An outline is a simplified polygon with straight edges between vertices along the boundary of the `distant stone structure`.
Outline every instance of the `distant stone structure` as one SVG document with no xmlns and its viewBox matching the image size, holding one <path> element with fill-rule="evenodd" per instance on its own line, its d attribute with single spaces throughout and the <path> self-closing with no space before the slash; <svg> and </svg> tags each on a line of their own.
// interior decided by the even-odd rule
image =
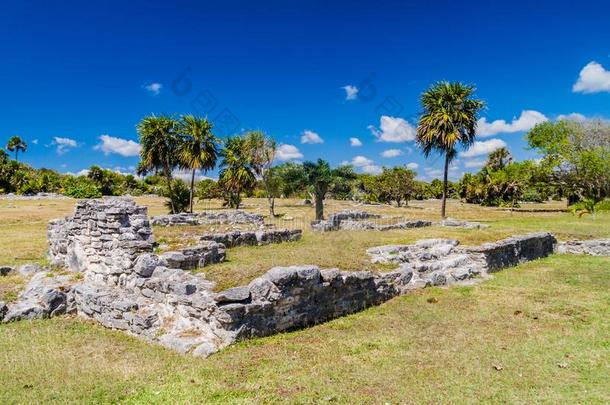
<svg viewBox="0 0 610 405">
<path fill-rule="evenodd" d="M 561 254 L 583 254 L 595 256 L 610 256 L 610 239 L 598 239 L 596 240 L 570 241 L 558 243 L 556 251 Z"/>
<path fill-rule="evenodd" d="M 0 302 L 0 319 L 7 321 L 55 316 L 66 313 L 73 313 L 94 320 L 107 327 L 125 331 L 181 352 L 201 356 L 206 356 L 240 339 L 271 334 L 308 326 L 367 308 L 417 288 L 469 282 L 475 277 L 486 277 L 491 272 L 529 260 L 547 256 L 553 252 L 555 240 L 551 234 L 544 233 L 525 235 L 475 247 L 460 247 L 457 241 L 449 239 L 422 240 L 413 245 L 383 246 L 367 250 L 373 261 L 394 264 L 398 267 L 393 271 L 382 273 L 341 271 L 337 269 L 321 269 L 310 265 L 273 268 L 247 285 L 214 293 L 213 283 L 200 276 L 183 270 L 204 264 L 224 254 L 224 246 L 214 240 L 203 241 L 199 246 L 159 255 L 154 253 L 152 233 L 145 208 L 125 199 L 104 199 L 79 202 L 73 216 L 49 223 L 49 260 L 74 272 L 66 274 L 43 271 L 35 273 L 17 301 L 9 305 Z"/>
<path fill-rule="evenodd" d="M 353 210 L 345 210 L 331 214 L 327 220 L 317 220 L 311 222 L 312 230 L 317 231 L 325 232 L 341 230 L 372 230 L 381 231 L 426 227 L 435 225 L 447 227 L 460 227 L 470 229 L 480 229 L 487 228 L 490 226 L 476 222 L 462 221 L 450 218 L 448 218 L 437 223 L 426 220 L 402 220 L 392 223 L 379 223 L 371 219 L 395 219 L 396 217 L 384 216 L 363 211 Z"/>
<path fill-rule="evenodd" d="M 200 237 L 200 240 L 205 241 L 213 241 L 222 244 L 228 248 L 239 246 L 259 246 L 273 243 L 290 242 L 300 240 L 302 236 L 302 230 L 298 229 L 293 230 L 283 229 L 277 230 L 243 231 L 235 231 L 223 233 L 213 233 L 205 234 Z"/>
<path fill-rule="evenodd" d="M 262 215 L 249 213 L 242 210 L 224 210 L 216 212 L 211 211 L 191 213 L 182 213 L 156 216 L 151 219 L 152 225 L 165 226 L 198 225 L 229 224 L 229 225 L 244 224 L 250 224 L 259 227 L 264 226 L 264 218 Z"/>
</svg>

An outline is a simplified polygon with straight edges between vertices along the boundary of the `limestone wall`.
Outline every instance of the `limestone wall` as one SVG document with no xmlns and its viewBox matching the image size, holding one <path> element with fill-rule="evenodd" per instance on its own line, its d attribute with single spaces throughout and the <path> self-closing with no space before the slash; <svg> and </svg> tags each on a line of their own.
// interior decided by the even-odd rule
<svg viewBox="0 0 610 405">
<path fill-rule="evenodd" d="M 221 245 L 214 241 L 207 241 L 208 245 L 181 251 L 182 259 L 152 253 L 152 238 L 145 208 L 136 206 L 132 200 L 116 200 L 79 201 L 74 215 L 63 220 L 52 222 L 49 227 L 49 257 L 56 263 L 66 265 L 85 274 L 81 281 L 69 280 L 46 273 L 39 273 L 16 303 L 10 306 L 0 305 L 0 315 L 12 320 L 72 313 L 95 320 L 106 327 L 120 329 L 184 353 L 205 356 L 226 346 L 239 339 L 270 334 L 311 325 L 361 310 L 417 288 L 470 282 L 474 277 L 485 278 L 489 272 L 551 254 L 555 240 L 549 233 L 530 234 L 476 247 L 461 247 L 455 239 L 424 239 L 413 245 L 382 246 L 367 250 L 373 261 L 396 264 L 397 268 L 388 273 L 346 272 L 335 269 L 321 269 L 311 265 L 274 268 L 247 285 L 215 293 L 213 283 L 179 268 L 189 268 Z"/>
<path fill-rule="evenodd" d="M 242 210 L 224 210 L 216 212 L 212 211 L 191 213 L 182 213 L 156 216 L 152 218 L 152 224 L 160 226 L 202 225 L 221 224 L 227 224 L 231 225 L 240 224 L 250 224 L 259 227 L 264 225 L 264 218 L 262 215 L 249 213 Z"/>
<path fill-rule="evenodd" d="M 479 253 L 483 255 L 486 261 L 489 271 L 496 271 L 508 267 L 517 265 L 524 262 L 548 256 L 553 253 L 556 242 L 554 235 L 544 232 L 521 236 L 517 236 L 492 243 L 488 243 L 475 247 L 468 248 L 467 251 L 471 253 Z"/>
<path fill-rule="evenodd" d="M 244 231 L 237 231 L 222 233 L 215 233 L 205 234 L 200 237 L 200 240 L 205 241 L 214 241 L 222 244 L 228 248 L 239 246 L 253 246 L 301 240 L 302 234 L 302 230 L 298 229 L 294 230 L 282 229 L 278 230 Z"/>
<path fill-rule="evenodd" d="M 154 239 L 148 218 L 146 207 L 137 206 L 132 199 L 105 199 L 84 200 L 77 203 L 74 215 L 49 222 L 47 235 L 49 247 L 48 254 L 49 261 L 54 265 L 67 267 L 73 271 L 87 271 L 87 275 L 111 278 L 116 283 L 119 277 L 129 273 L 139 255 L 153 250 Z"/>
<path fill-rule="evenodd" d="M 599 239 L 595 240 L 571 241 L 560 242 L 557 247 L 557 253 L 564 254 L 583 254 L 595 256 L 610 256 L 610 239 Z"/>
</svg>

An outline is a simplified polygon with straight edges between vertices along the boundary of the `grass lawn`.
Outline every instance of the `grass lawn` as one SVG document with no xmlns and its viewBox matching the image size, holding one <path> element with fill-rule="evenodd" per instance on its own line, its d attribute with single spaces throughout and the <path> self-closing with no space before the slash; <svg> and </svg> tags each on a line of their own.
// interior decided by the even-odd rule
<svg viewBox="0 0 610 405">
<path fill-rule="evenodd" d="M 86 402 L 107 403 L 268 403 L 277 402 L 300 403 L 466 403 L 471 402 L 609 403 L 610 395 L 610 258 L 600 258 L 557 255 L 497 273 L 495 279 L 472 286 L 425 290 L 391 300 L 377 307 L 304 330 L 239 343 L 206 359 L 184 357 L 166 349 L 74 317 L 0 325 L 0 403 Z M 310 264 L 356 270 L 374 269 L 363 252 L 367 247 L 391 243 L 405 243 L 428 237 L 454 237 L 466 244 L 476 244 L 530 231 L 551 230 L 559 239 L 610 237 L 610 216 L 579 218 L 563 212 L 508 212 L 451 201 L 448 212 L 457 218 L 484 221 L 492 226 L 484 230 L 449 229 L 436 227 L 386 232 L 337 232 L 318 234 L 305 229 L 302 242 L 228 250 L 228 262 L 201 269 L 222 288 L 245 283 L 276 265 Z M 0 265 L 45 261 L 47 220 L 72 213 L 74 200 L 20 201 L 0 200 Z M 414 202 L 410 208 L 366 207 L 362 209 L 410 218 L 438 219 L 438 201 Z M 155 228 L 155 237 L 172 248 L 187 244 L 206 229 L 194 227 Z M 293 219 L 268 219 L 294 228 L 312 219 L 313 209 L 289 200 L 279 202 L 278 212 Z M 0 278 L 0 299 L 13 299 L 23 282 L 18 276 Z M 165 212 L 160 198 L 138 198 L 154 215 Z M 264 200 L 246 200 L 247 210 L 266 214 Z M 327 213 L 354 206 L 350 202 L 328 201 Z M 563 208 L 562 202 L 543 206 Z M 197 208 L 218 208 L 215 203 Z"/>
</svg>

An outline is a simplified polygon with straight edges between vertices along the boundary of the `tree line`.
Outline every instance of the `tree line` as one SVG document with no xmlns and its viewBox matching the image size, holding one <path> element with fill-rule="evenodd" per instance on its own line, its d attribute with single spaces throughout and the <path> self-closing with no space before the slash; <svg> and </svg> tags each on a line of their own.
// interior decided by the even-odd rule
<svg viewBox="0 0 610 405">
<path fill-rule="evenodd" d="M 239 208 L 245 195 L 267 198 L 270 214 L 275 216 L 275 199 L 283 197 L 301 197 L 313 201 L 317 219 L 324 218 L 323 203 L 325 198 L 348 199 L 371 203 L 406 205 L 412 199 L 441 198 L 441 216 L 446 216 L 446 198 L 457 198 L 480 205 L 516 207 L 523 201 L 539 202 L 565 198 L 578 212 L 593 212 L 608 205 L 610 194 L 610 125 L 603 120 L 545 122 L 534 127 L 526 136 L 529 146 L 540 154 L 541 159 L 516 162 L 506 148 L 494 150 L 478 173 L 467 173 L 455 183 L 448 180 L 449 166 L 461 150 L 466 150 L 476 141 L 476 124 L 484 103 L 474 97 L 474 87 L 460 83 L 438 82 L 421 95 L 422 112 L 416 131 L 416 142 L 426 157 L 436 153 L 444 158 L 443 179 L 424 182 L 416 180 L 416 172 L 402 166 L 385 168 L 377 175 L 356 173 L 350 164 L 332 168 L 326 160 L 276 163 L 277 145 L 273 137 L 257 130 L 234 135 L 222 140 L 215 136 L 212 123 L 203 117 L 184 115 L 178 117 L 153 115 L 143 118 L 137 127 L 141 148 L 140 161 L 136 170 L 137 176 L 121 174 L 94 166 L 83 176 L 63 175 L 49 169 L 34 169 L 18 161 L 18 155 L 26 152 L 28 146 L 20 137 L 12 137 L 7 144 L 7 150 L 14 153 L 14 160 L 0 148 L 0 192 L 34 193 L 39 192 L 59 192 L 79 199 L 108 195 L 156 193 L 167 197 L 167 206 L 170 212 L 192 211 L 195 199 L 221 198 L 228 207 Z M 220 169 L 218 180 L 207 179 L 196 181 L 196 172 L 205 174 L 216 167 Z M 188 171 L 190 179 L 185 182 L 175 176 L 176 171 Z"/>
</svg>

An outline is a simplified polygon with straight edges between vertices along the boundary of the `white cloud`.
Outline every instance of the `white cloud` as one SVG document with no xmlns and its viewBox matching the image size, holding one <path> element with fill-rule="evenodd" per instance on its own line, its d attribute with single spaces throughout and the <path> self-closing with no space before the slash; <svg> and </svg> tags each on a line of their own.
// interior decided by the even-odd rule
<svg viewBox="0 0 610 405">
<path fill-rule="evenodd" d="M 34 145 L 38 145 L 39 141 L 38 139 L 34 139 L 30 142 Z"/>
<path fill-rule="evenodd" d="M 303 155 L 296 146 L 288 144 L 282 144 L 277 148 L 276 155 L 277 159 L 281 161 L 286 161 L 296 159 L 300 159 L 304 157 Z"/>
<path fill-rule="evenodd" d="M 368 128 L 375 137 L 381 142 L 401 143 L 402 142 L 413 141 L 416 136 L 416 128 L 402 118 L 398 117 L 385 116 L 381 116 L 380 121 L 380 127 L 378 128 L 370 124 Z"/>
<path fill-rule="evenodd" d="M 51 144 L 56 146 L 56 150 L 59 155 L 63 154 L 69 150 L 69 149 L 74 148 L 78 146 L 78 143 L 74 140 L 69 138 L 63 137 L 54 137 L 54 138 Z"/>
<path fill-rule="evenodd" d="M 610 71 L 605 70 L 603 66 L 596 62 L 592 61 L 582 68 L 577 81 L 572 88 L 573 92 L 579 92 L 587 94 L 589 93 L 606 92 L 610 92 Z"/>
<path fill-rule="evenodd" d="M 403 152 L 399 149 L 390 149 L 383 151 L 381 154 L 382 157 L 389 158 L 397 157 L 398 156 L 403 155 Z"/>
<path fill-rule="evenodd" d="M 358 138 L 352 137 L 350 139 L 350 145 L 354 147 L 358 147 L 363 145 L 361 141 Z"/>
<path fill-rule="evenodd" d="M 348 85 L 342 87 L 343 90 L 345 90 L 346 96 L 346 100 L 353 100 L 357 99 L 357 97 L 359 90 L 356 86 Z"/>
<path fill-rule="evenodd" d="M 486 160 L 484 159 L 473 159 L 465 162 L 464 165 L 467 168 L 478 168 L 483 166 L 486 162 Z"/>
<path fill-rule="evenodd" d="M 191 178 L 192 174 L 191 170 L 185 169 L 187 170 L 175 170 L 172 172 L 172 176 L 181 180 L 185 182 L 190 185 Z M 195 177 L 195 182 L 198 182 L 202 180 L 207 179 L 218 180 L 215 178 L 211 177 L 203 175 L 202 175 L 200 171 L 197 171 Z M 121 173 L 120 171 L 114 170 L 118 173 Z"/>
<path fill-rule="evenodd" d="M 518 118 L 514 117 L 510 123 L 508 123 L 504 120 L 496 120 L 491 122 L 487 122 L 486 118 L 480 118 L 477 123 L 477 129 L 476 131 L 477 135 L 484 137 L 491 136 L 501 133 L 511 133 L 527 131 L 534 127 L 537 124 L 544 122 L 548 120 L 546 116 L 539 112 L 534 110 L 524 110 Z"/>
<path fill-rule="evenodd" d="M 379 174 L 382 172 L 382 168 L 380 166 L 376 165 L 367 165 L 362 167 L 362 171 L 365 173 L 370 174 Z"/>
<path fill-rule="evenodd" d="M 367 165 L 371 165 L 375 162 L 374 161 L 364 156 L 360 155 L 356 156 L 352 159 L 351 164 L 356 167 L 362 167 Z"/>
<path fill-rule="evenodd" d="M 467 150 L 460 153 L 460 157 L 468 158 L 477 156 L 486 155 L 490 153 L 499 148 L 507 146 L 506 142 L 500 139 L 491 139 L 487 141 L 477 141 Z"/>
<path fill-rule="evenodd" d="M 152 83 L 144 85 L 144 89 L 148 91 L 150 93 L 156 96 L 157 95 L 159 95 L 163 87 L 164 86 L 160 83 L 155 82 L 153 83 Z"/>
<path fill-rule="evenodd" d="M 302 135 L 301 138 L 301 143 L 304 144 L 319 144 L 324 142 L 322 138 L 315 132 L 309 130 L 305 130 Z"/>
<path fill-rule="evenodd" d="M 125 157 L 138 156 L 141 150 L 141 146 L 137 142 L 107 135 L 101 135 L 99 138 L 101 142 L 93 148 L 101 151 L 106 155 L 111 154 L 118 154 Z"/>
<path fill-rule="evenodd" d="M 382 168 L 374 163 L 374 161 L 364 156 L 359 155 L 354 157 L 350 162 L 343 162 L 348 163 L 355 167 L 360 168 L 362 172 L 370 174 L 378 174 L 382 172 Z"/>
<path fill-rule="evenodd" d="M 411 162 L 406 165 L 406 166 L 409 170 L 410 169 L 414 170 L 419 168 L 419 164 L 414 162 Z"/>
<path fill-rule="evenodd" d="M 582 114 L 578 113 L 572 113 L 568 114 L 562 114 L 558 116 L 557 115 L 557 120 L 567 120 L 571 121 L 582 122 L 586 121 L 587 117 Z"/>
</svg>

